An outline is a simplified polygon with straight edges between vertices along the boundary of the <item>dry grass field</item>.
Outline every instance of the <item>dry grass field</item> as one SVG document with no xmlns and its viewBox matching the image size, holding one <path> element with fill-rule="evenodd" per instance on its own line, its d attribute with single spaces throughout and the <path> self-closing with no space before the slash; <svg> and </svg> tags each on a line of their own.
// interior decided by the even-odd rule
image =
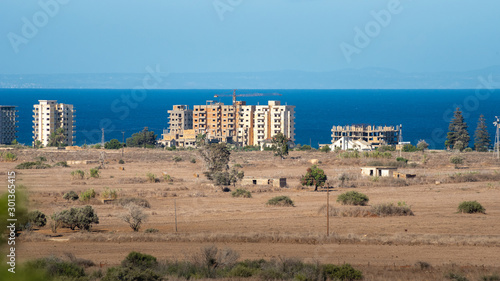
<svg viewBox="0 0 500 281">
<path fill-rule="evenodd" d="M 134 232 L 119 216 L 126 211 L 122 206 L 94 199 L 90 202 L 99 217 L 99 224 L 92 227 L 90 232 L 73 231 L 65 228 L 53 233 L 48 226 L 21 235 L 17 256 L 23 261 L 51 255 L 61 256 L 69 252 L 80 258 L 90 259 L 102 267 L 118 265 L 128 253 L 134 250 L 153 255 L 159 259 L 186 259 L 205 245 L 227 246 L 239 252 L 242 259 L 269 259 L 283 257 L 296 257 L 305 261 L 338 264 L 348 263 L 363 271 L 366 280 L 443 280 L 446 273 L 459 272 L 471 280 L 479 280 L 484 274 L 500 274 L 500 163 L 488 153 L 461 153 L 465 160 L 460 170 L 448 162 L 453 153 L 442 151 L 425 152 L 425 160 L 422 152 L 402 154 L 414 165 L 397 170 L 418 175 L 413 180 L 361 177 L 360 168 L 371 161 L 394 162 L 398 152 L 392 152 L 392 159 L 376 159 L 370 158 L 342 159 L 335 153 L 292 151 L 286 160 L 281 160 L 268 152 L 232 152 L 231 165 L 240 164 L 246 176 L 277 178 L 287 177 L 287 189 L 264 186 L 243 187 L 252 192 L 252 198 L 233 198 L 231 194 L 214 185 L 203 176 L 203 163 L 196 151 L 177 151 L 125 149 L 124 164 L 119 164 L 121 151 L 106 151 L 107 166 L 100 171 L 100 178 L 72 179 L 71 172 L 78 169 L 88 171 L 99 164 L 81 164 L 37 170 L 16 170 L 18 183 L 24 185 L 29 196 L 29 210 L 37 209 L 48 215 L 75 206 L 84 206 L 82 202 L 68 202 L 62 195 L 72 190 L 77 193 L 92 188 L 99 194 L 107 187 L 118 190 L 118 198 L 134 197 L 147 199 L 152 206 L 144 211 L 150 216 L 139 232 Z M 310 159 L 316 159 L 329 178 L 331 204 L 338 208 L 345 208 L 334 201 L 338 195 L 347 191 L 356 191 L 366 194 L 370 199 L 366 208 L 376 204 L 405 202 L 414 212 L 414 216 L 379 217 L 372 215 L 361 217 L 330 217 L 330 236 L 326 236 L 326 215 L 318 210 L 326 203 L 326 190 L 314 192 L 314 188 L 301 188 L 299 181 L 310 165 Z M 62 150 L 12 150 L 19 158 L 14 162 L 0 162 L 0 173 L 4 175 L 19 164 L 43 155 L 51 165 L 61 161 L 80 160 L 99 160 L 99 150 L 66 151 Z M 486 214 L 457 214 L 457 206 L 461 201 L 479 201 L 486 208 Z M 267 200 L 278 195 L 290 196 L 296 207 L 266 207 Z M 147 181 L 147 173 L 152 173 L 162 180 L 154 183 Z M 346 174 L 349 178 L 341 188 L 340 174 Z M 163 174 L 171 175 L 173 182 L 163 181 Z M 177 233 L 175 229 L 174 203 L 177 208 Z M 158 233 L 144 233 L 147 228 L 159 229 Z M 183 159 L 177 162 L 172 159 L 177 156 Z M 430 267 L 420 265 L 427 262 Z"/>
</svg>

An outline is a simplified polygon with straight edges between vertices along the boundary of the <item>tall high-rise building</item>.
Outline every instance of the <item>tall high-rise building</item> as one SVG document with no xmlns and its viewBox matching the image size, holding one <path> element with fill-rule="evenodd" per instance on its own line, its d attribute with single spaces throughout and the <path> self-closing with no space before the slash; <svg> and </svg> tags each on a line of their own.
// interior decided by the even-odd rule
<svg viewBox="0 0 500 281">
<path fill-rule="evenodd" d="M 295 140 L 294 117 L 294 106 L 281 105 L 279 101 L 269 101 L 267 105 L 248 105 L 243 101 L 237 101 L 230 105 L 225 105 L 219 102 L 207 101 L 206 105 L 194 105 L 192 112 L 192 127 L 182 125 L 179 117 L 191 114 L 188 110 L 186 106 L 174 106 L 174 110 L 170 111 L 170 129 L 167 133 L 163 135 L 163 142 L 170 146 L 183 146 L 194 145 L 194 139 L 197 134 L 205 134 L 209 141 L 232 143 L 243 146 L 250 145 L 257 145 L 261 146 L 275 135 L 281 133 L 290 139 L 293 144 Z M 178 129 L 183 126 L 182 130 Z"/>
<path fill-rule="evenodd" d="M 253 117 L 251 121 L 250 129 L 254 131 L 249 136 L 249 140 L 248 145 L 257 145 L 261 146 L 265 141 L 270 139 L 277 134 L 280 133 L 289 138 L 293 144 L 295 141 L 295 133 L 294 110 L 295 106 L 281 105 L 280 101 L 268 101 L 268 105 L 260 105 L 254 106 L 247 111 L 251 113 L 254 108 Z M 247 109 L 244 105 L 243 110 Z"/>
<path fill-rule="evenodd" d="M 18 110 L 16 110 L 16 106 L 0 106 L 0 144 L 11 144 L 17 137 L 16 135 L 18 126 L 17 125 L 17 119 L 18 115 L 17 114 Z"/>
<path fill-rule="evenodd" d="M 56 132 L 60 127 L 63 131 L 64 138 L 62 142 L 65 145 L 72 146 L 75 142 L 74 131 L 75 125 L 75 118 L 73 105 L 61 103 L 58 103 L 54 100 L 39 100 L 39 104 L 34 104 L 33 136 L 34 140 L 33 142 L 34 146 L 38 140 L 44 146 L 48 146 L 49 142 L 49 138 L 51 134 Z"/>
<path fill-rule="evenodd" d="M 209 101 L 204 105 L 195 105 L 193 108 L 193 128 L 196 134 L 206 134 L 208 140 L 221 142 L 232 143 L 234 140 L 235 133 L 236 107 L 231 105 L 225 105 L 222 103 Z"/>
</svg>

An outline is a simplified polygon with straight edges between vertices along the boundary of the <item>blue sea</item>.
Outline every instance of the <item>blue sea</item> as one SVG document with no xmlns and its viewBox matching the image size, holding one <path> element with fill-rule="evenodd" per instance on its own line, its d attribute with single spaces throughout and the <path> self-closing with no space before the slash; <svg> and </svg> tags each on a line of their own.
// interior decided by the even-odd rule
<svg viewBox="0 0 500 281">
<path fill-rule="evenodd" d="M 397 90 L 239 90 L 237 94 L 268 93 L 279 93 L 283 96 L 243 97 L 237 98 L 251 104 L 267 104 L 267 100 L 279 100 L 284 104 L 295 105 L 296 143 L 309 144 L 318 148 L 318 144 L 331 143 L 331 129 L 333 125 L 367 124 L 376 125 L 403 125 L 403 140 L 415 144 L 421 139 L 427 140 L 431 148 L 443 149 L 449 122 L 453 116 L 453 112 L 458 106 L 462 110 L 471 135 L 471 147 L 478 119 L 481 114 L 485 116 L 491 137 L 493 142 L 495 130 L 492 124 L 495 116 L 500 116 L 500 95 L 497 90 Z M 174 104 L 186 104 L 191 107 L 196 104 L 205 104 L 207 100 L 214 100 L 232 104 L 231 90 L 131 90 L 87 89 L 0 89 L 0 105 L 17 105 L 19 112 L 19 128 L 18 139 L 19 143 L 32 144 L 32 134 L 33 106 L 40 100 L 56 100 L 62 103 L 73 104 L 76 111 L 76 145 L 101 143 L 101 128 L 105 129 L 106 141 L 115 138 L 121 141 L 123 130 L 126 138 L 146 127 L 160 136 L 164 129 L 168 128 L 168 111 Z M 214 95 L 229 95 L 215 99 Z"/>
</svg>

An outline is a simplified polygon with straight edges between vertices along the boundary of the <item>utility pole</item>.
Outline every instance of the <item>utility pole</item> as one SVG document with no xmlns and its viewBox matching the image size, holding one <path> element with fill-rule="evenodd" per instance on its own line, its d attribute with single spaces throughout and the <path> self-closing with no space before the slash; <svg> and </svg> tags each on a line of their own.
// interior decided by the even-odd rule
<svg viewBox="0 0 500 281">
<path fill-rule="evenodd" d="M 403 140 L 402 135 L 402 124 L 400 124 L 399 131 L 399 141 L 398 139 L 400 151 L 399 156 L 402 157 L 402 151 L 403 147 L 402 144 Z"/>
<path fill-rule="evenodd" d="M 496 155 L 497 159 L 500 159 L 500 118 L 499 116 L 495 116 L 496 120 L 493 124 L 496 126 L 496 132 L 494 148 L 494 155 Z"/>
<path fill-rule="evenodd" d="M 176 199 L 174 199 L 174 204 L 175 220 L 175 232 L 177 233 L 178 230 L 177 225 L 177 213 L 176 209 L 177 211 L 176 204 Z"/>
<path fill-rule="evenodd" d="M 123 139 L 122 144 L 122 160 L 124 156 L 124 150 L 125 142 L 124 137 L 125 131 L 122 131 L 122 141 Z"/>
<path fill-rule="evenodd" d="M 331 185 L 327 184 L 327 238 L 329 235 L 329 218 L 330 220 L 329 211 L 329 192 L 330 186 Z"/>
<path fill-rule="evenodd" d="M 105 137 L 104 128 L 102 128 L 102 134 L 101 147 L 104 148 L 105 142 Z"/>
</svg>

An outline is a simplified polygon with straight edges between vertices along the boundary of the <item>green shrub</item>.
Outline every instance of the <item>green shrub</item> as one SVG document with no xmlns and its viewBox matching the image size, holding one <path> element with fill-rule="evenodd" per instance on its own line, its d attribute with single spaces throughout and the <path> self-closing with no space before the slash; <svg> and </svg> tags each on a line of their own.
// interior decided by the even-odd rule
<svg viewBox="0 0 500 281">
<path fill-rule="evenodd" d="M 394 151 L 396 150 L 395 146 L 389 145 L 383 145 L 379 147 L 378 146 L 377 151 L 381 152 L 390 151 Z"/>
<path fill-rule="evenodd" d="M 460 203 L 458 207 L 458 212 L 463 213 L 485 213 L 485 209 L 484 208 L 481 204 L 476 201 L 464 201 Z"/>
<path fill-rule="evenodd" d="M 183 159 L 182 158 L 178 156 L 175 156 L 171 159 L 175 162 L 181 162 Z"/>
<path fill-rule="evenodd" d="M 69 192 L 65 194 L 64 193 L 63 199 L 68 200 L 70 200 L 75 201 L 79 199 L 79 198 L 78 194 L 74 191 L 71 191 Z"/>
<path fill-rule="evenodd" d="M 79 208 L 72 208 L 69 210 L 64 210 L 60 212 L 53 214 L 52 217 L 53 221 L 58 225 L 69 228 L 73 231 L 77 226 L 81 230 L 90 230 L 92 224 L 98 224 L 99 220 L 97 215 L 91 206 L 86 206 Z"/>
<path fill-rule="evenodd" d="M 274 206 L 293 207 L 294 207 L 294 202 L 287 196 L 278 196 L 269 200 L 266 205 Z"/>
<path fill-rule="evenodd" d="M 243 168 L 241 164 L 237 163 L 238 164 L 234 164 L 233 167 L 238 168 Z"/>
<path fill-rule="evenodd" d="M 409 205 L 408 207 L 405 202 L 399 202 L 397 206 L 395 204 L 391 203 L 378 204 L 373 206 L 372 207 L 370 211 L 375 214 L 382 217 L 387 216 L 413 216 L 414 214 L 411 209 Z"/>
<path fill-rule="evenodd" d="M 229 277 L 238 277 L 247 278 L 253 276 L 258 271 L 255 269 L 249 268 L 241 264 L 239 264 L 237 265 L 229 271 L 228 276 Z"/>
<path fill-rule="evenodd" d="M 345 264 L 341 266 L 331 265 L 333 264 L 328 264 L 323 266 L 322 270 L 330 280 L 362 280 L 363 278 L 362 272 L 353 268 L 350 264 Z"/>
<path fill-rule="evenodd" d="M 376 167 L 381 166 L 385 166 L 387 165 L 382 162 L 378 161 L 369 161 L 368 163 L 367 161 L 367 166 Z"/>
<path fill-rule="evenodd" d="M 500 276 L 496 274 L 492 274 L 494 275 L 488 275 L 482 276 L 480 280 L 483 281 L 500 281 Z"/>
<path fill-rule="evenodd" d="M 319 151 L 327 153 L 331 151 L 331 149 L 329 145 L 327 145 L 323 146 L 320 150 L 319 148 Z"/>
<path fill-rule="evenodd" d="M 472 148 L 468 147 L 464 149 L 464 152 L 472 152 L 473 151 Z"/>
<path fill-rule="evenodd" d="M 195 163 L 197 162 L 195 158 L 192 158 L 191 157 L 190 162 L 194 164 Z"/>
<path fill-rule="evenodd" d="M 481 281 L 500 281 L 500 276 L 496 275 L 498 274 L 495 274 L 491 275 L 487 275 L 481 276 Z"/>
<path fill-rule="evenodd" d="M 368 196 L 364 195 L 366 194 L 359 193 L 355 191 L 349 191 L 338 196 L 337 201 L 338 202 L 344 205 L 358 205 L 362 206 L 366 205 L 369 200 Z"/>
<path fill-rule="evenodd" d="M 143 269 L 152 268 L 158 265 L 157 259 L 151 255 L 139 253 L 140 252 L 133 252 L 129 253 L 129 255 L 121 262 L 121 266 L 123 267 L 138 268 Z"/>
<path fill-rule="evenodd" d="M 458 273 L 455 273 L 451 272 L 446 275 L 445 274 L 445 278 L 456 281 L 468 281 L 468 279 L 464 276 Z"/>
<path fill-rule="evenodd" d="M 155 183 L 157 180 L 156 175 L 152 173 L 147 173 L 146 175 L 149 182 L 151 183 Z"/>
<path fill-rule="evenodd" d="M 90 177 L 93 178 L 99 178 L 100 176 L 100 174 L 99 169 L 95 168 L 91 168 L 93 169 L 90 169 Z"/>
<path fill-rule="evenodd" d="M 463 164 L 464 160 L 464 158 L 459 155 L 454 155 L 456 156 L 451 156 L 450 159 L 450 163 L 455 165 L 455 168 L 458 168 L 458 165 Z"/>
<path fill-rule="evenodd" d="M 401 162 L 407 163 L 408 161 L 408 159 L 402 157 L 398 157 L 397 156 L 396 161 Z"/>
<path fill-rule="evenodd" d="M 112 200 L 117 199 L 118 195 L 117 191 L 114 189 L 110 189 L 109 187 L 105 187 L 104 191 L 102 192 L 101 193 L 101 198 L 104 199 L 108 199 Z"/>
<path fill-rule="evenodd" d="M 121 164 L 125 164 L 125 161 L 122 159 L 120 159 L 118 163 Z"/>
<path fill-rule="evenodd" d="M 15 169 L 46 169 L 51 168 L 51 166 L 47 164 L 40 162 L 25 162 L 18 165 L 17 165 Z"/>
<path fill-rule="evenodd" d="M 101 147 L 101 144 L 94 144 L 96 145 L 92 146 L 92 148 L 97 149 L 101 149 L 102 145 Z"/>
<path fill-rule="evenodd" d="M 64 277 L 69 278 L 63 280 L 73 280 L 73 278 L 80 278 L 85 276 L 84 268 L 77 265 L 71 262 L 63 261 L 58 258 L 54 257 L 49 257 L 47 258 L 42 258 L 27 262 L 26 267 L 33 270 L 39 270 L 44 272 L 47 276 L 52 278 L 59 277 Z"/>
<path fill-rule="evenodd" d="M 269 268 L 262 270 L 259 275 L 259 277 L 263 280 L 281 280 L 285 279 L 282 273 L 278 269 L 274 268 Z"/>
<path fill-rule="evenodd" d="M 163 175 L 163 179 L 164 181 L 169 183 L 173 182 L 173 180 L 171 176 L 167 174 L 165 175 Z"/>
<path fill-rule="evenodd" d="M 125 198 L 121 198 L 116 201 L 116 204 L 118 204 L 122 206 L 125 206 L 131 203 L 144 208 L 150 208 L 151 206 L 149 202 L 145 199 L 141 198 L 129 197 Z"/>
<path fill-rule="evenodd" d="M 155 257 L 149 255 L 136 252 L 131 252 L 122 262 L 120 267 L 113 267 L 108 269 L 105 275 L 100 281 L 116 281 L 120 280 L 127 281 L 139 280 L 146 281 L 152 281 L 161 280 L 158 268 L 158 263 Z"/>
<path fill-rule="evenodd" d="M 27 216 L 28 218 L 28 222 L 32 225 L 39 227 L 41 227 L 45 226 L 47 221 L 46 216 L 46 215 L 41 212 L 37 210 L 31 212 L 29 212 Z"/>
<path fill-rule="evenodd" d="M 55 164 L 54 163 L 54 167 L 59 167 L 57 166 L 64 167 L 70 167 L 67 163 L 66 161 L 62 161 L 60 162 L 59 162 Z"/>
<path fill-rule="evenodd" d="M 232 192 L 232 197 L 236 197 L 251 198 L 252 196 L 250 191 L 243 189 L 236 189 L 236 191 Z"/>
<path fill-rule="evenodd" d="M 145 230 L 145 233 L 157 233 L 160 231 L 157 229 L 153 228 L 149 228 Z"/>
<path fill-rule="evenodd" d="M 124 145 L 117 140 L 118 139 L 113 139 L 108 142 L 105 143 L 104 148 L 107 149 L 121 149 L 123 146 Z"/>
<path fill-rule="evenodd" d="M 356 149 L 355 151 L 347 152 L 349 151 L 340 153 L 338 157 L 341 158 L 360 158 L 359 152 Z"/>
<path fill-rule="evenodd" d="M 246 146 L 241 149 L 244 151 L 259 151 L 261 150 L 259 145 L 254 145 L 256 146 Z"/>
<path fill-rule="evenodd" d="M 393 155 L 389 152 L 383 152 L 376 150 L 377 151 L 369 152 L 363 152 L 363 157 L 368 158 L 391 158 L 392 156 Z"/>
<path fill-rule="evenodd" d="M 87 202 L 91 200 L 89 199 L 95 198 L 96 194 L 94 189 L 89 189 L 81 193 L 80 194 L 80 201 Z"/>
<path fill-rule="evenodd" d="M 17 160 L 17 156 L 14 154 L 9 152 L 7 153 L 2 155 L 3 160 L 8 162 L 12 162 Z"/>
<path fill-rule="evenodd" d="M 47 158 L 43 156 L 40 156 L 36 158 L 36 162 L 46 162 L 47 160 Z"/>
<path fill-rule="evenodd" d="M 81 170 L 76 170 L 71 172 L 71 177 L 72 175 L 73 179 L 83 179 L 85 176 L 85 172 Z"/>
<path fill-rule="evenodd" d="M 405 144 L 402 149 L 403 152 L 416 152 L 420 150 L 415 146 L 411 144 Z"/>
<path fill-rule="evenodd" d="M 295 149 L 295 150 L 304 151 L 308 151 L 312 150 L 312 147 L 309 145 L 302 145 L 302 146 L 299 144 L 298 144 Z"/>
<path fill-rule="evenodd" d="M 146 269 L 144 270 L 136 268 L 122 267 L 110 267 L 107 271 L 101 281 L 134 281 L 138 280 L 147 281 L 157 281 L 161 280 L 160 275 L 156 272 L 150 269 Z"/>
</svg>

